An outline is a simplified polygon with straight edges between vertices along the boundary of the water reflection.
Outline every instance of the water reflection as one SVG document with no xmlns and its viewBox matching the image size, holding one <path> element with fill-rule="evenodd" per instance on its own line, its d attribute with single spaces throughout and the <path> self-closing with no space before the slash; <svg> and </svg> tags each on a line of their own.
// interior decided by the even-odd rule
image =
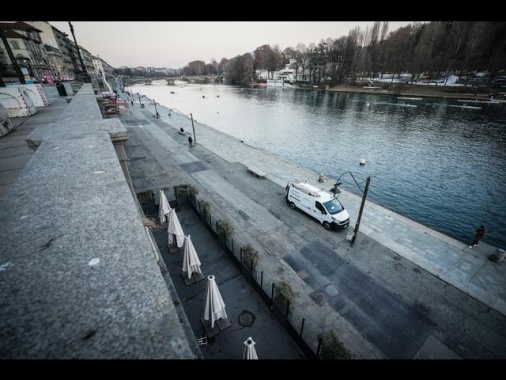
<svg viewBox="0 0 506 380">
<path fill-rule="evenodd" d="M 193 114 L 193 118 L 255 146 L 288 158 L 327 176 L 335 178 L 345 171 L 352 171 L 358 182 L 364 184 L 369 175 L 372 179 L 367 199 L 467 243 L 477 225 L 483 224 L 488 227 L 487 243 L 506 248 L 506 229 L 504 221 L 506 209 L 504 168 L 506 164 L 506 104 L 467 103 L 454 100 L 429 98 L 415 99 L 399 99 L 395 96 L 371 94 L 335 93 L 276 88 L 244 89 L 220 85 L 190 85 L 174 90 L 174 86 L 132 86 L 132 92 L 140 92 L 163 105 Z M 343 187 L 353 192 L 359 192 L 351 178 L 343 176 Z M 358 166 L 362 157 L 368 162 L 365 166 Z"/>
</svg>

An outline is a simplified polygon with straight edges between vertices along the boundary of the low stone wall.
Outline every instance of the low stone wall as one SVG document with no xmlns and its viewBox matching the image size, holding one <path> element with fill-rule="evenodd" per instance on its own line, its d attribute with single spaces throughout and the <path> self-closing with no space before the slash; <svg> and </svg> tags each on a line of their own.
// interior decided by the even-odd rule
<svg viewBox="0 0 506 380">
<path fill-rule="evenodd" d="M 0 321 L 0 358 L 5 359 L 195 359 L 158 262 L 160 254 L 154 249 L 139 213 L 138 203 L 129 185 L 128 176 L 121 162 L 122 141 L 128 138 L 126 130 L 117 119 L 103 119 L 91 84 L 85 84 L 72 99 L 56 123 L 36 130 L 28 137 L 28 142 L 37 149 L 32 158 L 0 204 L 2 218 L 0 258 L 0 293 L 2 297 L 2 309 Z"/>
</svg>

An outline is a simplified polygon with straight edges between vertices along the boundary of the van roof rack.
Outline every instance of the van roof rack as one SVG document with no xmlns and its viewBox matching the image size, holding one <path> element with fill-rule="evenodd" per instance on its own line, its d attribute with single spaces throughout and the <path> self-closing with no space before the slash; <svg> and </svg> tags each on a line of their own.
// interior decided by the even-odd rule
<svg viewBox="0 0 506 380">
<path fill-rule="evenodd" d="M 317 192 L 314 191 L 314 187 L 308 184 L 307 183 L 306 181 L 302 182 L 297 179 L 295 179 L 292 183 L 295 188 L 311 196 L 318 198 L 322 196 Z"/>
</svg>

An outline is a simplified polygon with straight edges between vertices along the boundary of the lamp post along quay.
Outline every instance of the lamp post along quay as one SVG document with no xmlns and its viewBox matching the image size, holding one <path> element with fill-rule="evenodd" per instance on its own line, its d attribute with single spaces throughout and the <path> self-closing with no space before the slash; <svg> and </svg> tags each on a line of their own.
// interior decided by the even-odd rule
<svg viewBox="0 0 506 380">
<path fill-rule="evenodd" d="M 144 104 L 142 103 L 141 98 L 145 95 L 140 95 L 139 91 L 138 94 L 137 92 L 138 98 L 140 105 L 141 108 L 144 108 Z"/>
<path fill-rule="evenodd" d="M 336 199 L 341 192 L 337 187 L 342 183 L 339 181 L 343 175 L 349 173 L 352 177 L 355 183 L 362 193 L 362 199 L 360 208 L 355 227 L 353 231 L 348 234 L 354 233 L 350 240 L 352 245 L 354 243 L 359 230 L 360 222 L 367 195 L 368 190 L 371 178 L 368 175 L 366 182 L 365 190 L 362 191 L 355 178 L 351 172 L 347 171 L 340 175 L 336 181 L 333 188 L 329 190 L 335 195 Z"/>
<path fill-rule="evenodd" d="M 192 124 L 193 134 L 193 140 L 195 144 L 197 141 L 195 131 L 194 123 L 193 118 L 191 112 L 190 115 Z"/>
<path fill-rule="evenodd" d="M 152 104 L 154 105 L 155 109 L 155 113 L 154 117 L 158 119 L 160 116 L 157 110 L 157 107 L 156 107 L 158 103 L 156 103 L 155 99 L 153 99 Z"/>
<path fill-rule="evenodd" d="M 361 204 L 358 217 L 357 220 L 354 231 L 354 234 L 351 241 L 351 244 L 353 244 L 355 240 L 359 230 L 360 222 L 367 194 L 370 182 L 370 175 L 367 179 L 365 189 L 363 193 L 362 201 Z"/>
<path fill-rule="evenodd" d="M 78 57 L 80 61 L 81 65 L 83 81 L 85 83 L 91 83 L 91 79 L 87 71 L 81 54 L 79 45 L 77 43 L 76 36 L 75 38 L 74 30 L 73 26 L 69 20 L 68 22 L 78 54 Z"/>
</svg>

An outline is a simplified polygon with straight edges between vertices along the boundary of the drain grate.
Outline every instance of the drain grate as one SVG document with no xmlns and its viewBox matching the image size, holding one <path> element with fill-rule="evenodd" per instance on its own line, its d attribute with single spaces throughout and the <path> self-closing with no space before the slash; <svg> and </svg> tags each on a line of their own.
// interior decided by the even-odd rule
<svg viewBox="0 0 506 380">
<path fill-rule="evenodd" d="M 253 324 L 255 319 L 256 319 L 254 315 L 250 312 L 248 311 L 244 311 L 239 315 L 238 319 L 238 323 L 242 326 L 245 327 L 251 327 Z"/>
</svg>

